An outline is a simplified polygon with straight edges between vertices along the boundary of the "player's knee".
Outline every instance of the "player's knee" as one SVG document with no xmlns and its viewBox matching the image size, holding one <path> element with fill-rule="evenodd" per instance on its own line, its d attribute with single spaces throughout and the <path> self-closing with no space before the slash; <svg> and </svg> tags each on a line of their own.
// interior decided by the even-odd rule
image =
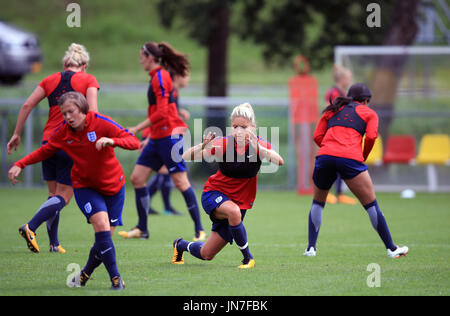
<svg viewBox="0 0 450 316">
<path fill-rule="evenodd" d="M 138 187 L 145 186 L 145 180 L 142 180 L 142 178 L 139 174 L 135 173 L 132 173 L 131 177 L 130 175 L 130 180 L 134 187 Z"/>
<path fill-rule="evenodd" d="M 238 225 L 241 221 L 241 215 L 240 208 L 236 205 L 235 205 L 229 209 L 228 212 L 228 220 L 231 225 Z"/>
<path fill-rule="evenodd" d="M 214 253 L 206 252 L 202 252 L 201 255 L 204 260 L 209 261 L 213 260 L 216 254 Z"/>
</svg>

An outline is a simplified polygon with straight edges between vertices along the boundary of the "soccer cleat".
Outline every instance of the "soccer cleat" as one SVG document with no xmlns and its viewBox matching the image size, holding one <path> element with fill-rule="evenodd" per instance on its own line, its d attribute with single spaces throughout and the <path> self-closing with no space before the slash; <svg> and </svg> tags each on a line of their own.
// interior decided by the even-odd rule
<svg viewBox="0 0 450 316">
<path fill-rule="evenodd" d="M 150 207 L 149 206 L 148 214 L 151 215 L 159 215 L 159 212 L 158 212 L 152 208 Z"/>
<path fill-rule="evenodd" d="M 397 249 L 393 251 L 392 251 L 389 249 L 387 249 L 387 253 L 388 257 L 393 258 L 398 258 L 402 256 L 406 256 L 407 253 L 408 255 L 409 249 L 407 246 L 402 247 L 398 247 L 397 245 Z"/>
<path fill-rule="evenodd" d="M 203 241 L 206 240 L 207 235 L 206 235 L 205 231 L 201 230 L 203 231 L 196 232 L 194 237 L 193 240 L 195 242 L 199 241 Z"/>
<path fill-rule="evenodd" d="M 353 205 L 355 205 L 357 204 L 357 200 L 349 196 L 342 194 L 340 194 L 337 199 L 338 203 Z"/>
<path fill-rule="evenodd" d="M 171 263 L 174 264 L 184 264 L 184 254 L 183 252 L 179 252 L 177 248 L 177 245 L 180 240 L 182 240 L 182 238 L 177 238 L 173 243 L 173 256 L 171 260 Z"/>
<path fill-rule="evenodd" d="M 180 216 L 184 215 L 184 214 L 172 208 L 168 208 L 170 209 L 165 209 L 163 213 L 165 215 L 175 215 Z"/>
<path fill-rule="evenodd" d="M 326 199 L 326 203 L 329 204 L 336 204 L 338 200 L 337 197 L 330 193 L 329 192 Z"/>
<path fill-rule="evenodd" d="M 241 265 L 238 266 L 239 269 L 247 269 L 254 268 L 255 266 L 255 260 L 251 258 L 248 258 L 243 260 Z"/>
<path fill-rule="evenodd" d="M 129 231 L 119 231 L 118 234 L 122 237 L 126 239 L 136 238 L 145 239 L 149 239 L 149 234 L 148 232 L 144 232 L 139 229 L 137 227 Z"/>
<path fill-rule="evenodd" d="M 112 284 L 110 290 L 114 290 L 119 291 L 123 290 L 125 287 L 125 283 L 121 277 L 119 276 L 117 276 L 111 279 Z"/>
<path fill-rule="evenodd" d="M 53 253 L 62 253 L 62 254 L 66 253 L 66 250 L 60 245 L 56 246 L 52 245 L 50 245 L 50 249 L 49 251 Z"/>
<path fill-rule="evenodd" d="M 308 250 L 307 248 L 303 254 L 303 256 L 314 257 L 316 256 L 316 249 L 315 251 L 314 247 L 310 247 Z"/>
<path fill-rule="evenodd" d="M 28 224 L 24 224 L 19 228 L 19 232 L 22 237 L 26 240 L 28 248 L 29 248 L 31 252 L 38 253 L 40 252 L 39 247 L 36 240 L 36 234 L 32 231 L 29 228 Z"/>
<path fill-rule="evenodd" d="M 84 287 L 90 278 L 90 276 L 83 271 L 81 271 L 81 273 L 77 276 L 72 279 L 72 281 L 67 284 L 70 287 Z"/>
</svg>

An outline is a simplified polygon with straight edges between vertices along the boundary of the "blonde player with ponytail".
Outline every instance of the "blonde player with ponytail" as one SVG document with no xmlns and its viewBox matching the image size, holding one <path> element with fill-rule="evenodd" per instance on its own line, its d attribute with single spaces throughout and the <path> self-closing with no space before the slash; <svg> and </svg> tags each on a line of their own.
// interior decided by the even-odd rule
<svg viewBox="0 0 450 316">
<path fill-rule="evenodd" d="M 212 231 L 206 242 L 189 242 L 180 238 L 174 240 L 172 264 L 184 264 L 183 252 L 188 250 L 193 256 L 203 260 L 212 260 L 228 243 L 232 244 L 234 240 L 243 255 L 242 264 L 237 267 L 243 269 L 254 268 L 255 261 L 249 249 L 249 244 L 243 220 L 247 210 L 251 209 L 256 196 L 257 180 L 257 174 L 260 169 L 262 160 L 266 160 L 278 165 L 284 165 L 282 157 L 272 149 L 270 144 L 255 135 L 256 129 L 256 121 L 254 112 L 250 104 L 244 103 L 234 108 L 231 115 L 232 135 L 215 139 L 215 134 L 208 134 L 202 143 L 187 150 L 183 155 L 183 159 L 190 160 L 214 157 L 219 165 L 219 170 L 207 180 L 201 197 L 202 205 L 205 211 L 209 215 L 212 222 Z"/>
<path fill-rule="evenodd" d="M 72 42 L 62 60 L 63 71 L 52 74 L 42 80 L 22 106 L 19 113 L 14 133 L 7 145 L 8 154 L 17 149 L 21 141 L 21 134 L 26 121 L 30 113 L 45 97 L 49 101 L 49 116 L 43 132 L 42 144 L 46 144 L 53 133 L 60 127 L 64 120 L 58 105 L 58 100 L 61 95 L 70 91 L 76 91 L 81 93 L 86 97 L 91 111 L 97 111 L 97 95 L 99 87 L 97 80 L 94 76 L 86 73 L 86 69 L 89 63 L 89 55 L 84 46 Z M 67 252 L 60 246 L 58 238 L 59 214 L 63 207 L 68 204 L 73 195 L 72 185 L 70 174 L 73 162 L 64 151 L 60 151 L 52 157 L 42 162 L 43 177 L 48 186 L 48 200 L 43 203 L 36 214 L 30 221 L 19 228 L 19 232 L 26 241 L 28 247 L 31 251 L 39 254 L 40 250 L 36 240 L 36 230 L 43 222 L 47 222 L 47 228 L 50 244 L 50 251 L 62 253 Z"/>
</svg>

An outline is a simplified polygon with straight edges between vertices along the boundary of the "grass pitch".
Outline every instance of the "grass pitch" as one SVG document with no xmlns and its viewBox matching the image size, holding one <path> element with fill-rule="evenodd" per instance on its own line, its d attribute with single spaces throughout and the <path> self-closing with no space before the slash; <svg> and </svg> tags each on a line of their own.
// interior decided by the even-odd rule
<svg viewBox="0 0 450 316">
<path fill-rule="evenodd" d="M 151 295 L 174 296 L 182 295 L 229 296 L 368 295 L 450 295 L 450 228 L 449 194 L 418 194 L 414 200 L 401 200 L 398 194 L 378 194 L 378 201 L 385 215 L 395 243 L 410 246 L 410 253 L 405 257 L 393 260 L 387 257 L 383 244 L 371 226 L 368 216 L 361 206 L 327 205 L 324 212 L 323 223 L 318 242 L 318 257 L 308 258 L 301 255 L 307 244 L 307 219 L 312 197 L 300 197 L 294 192 L 259 191 L 253 210 L 249 211 L 245 220 L 251 251 L 256 261 L 256 268 L 249 270 L 236 269 L 242 257 L 236 245 L 228 246 L 211 262 L 201 261 L 186 253 L 184 266 L 171 265 L 172 242 L 176 237 L 193 238 L 193 224 L 185 208 L 181 194 L 174 190 L 172 194 L 174 206 L 186 216 L 150 216 L 149 223 L 151 235 L 149 240 L 124 240 L 116 234 L 114 238 L 119 270 L 128 286 L 121 294 L 109 291 L 110 282 L 104 266 L 99 267 L 85 288 L 67 288 L 66 281 L 73 270 L 67 271 L 70 264 L 84 265 L 94 238 L 92 227 L 86 223 L 74 200 L 61 212 L 60 229 L 60 240 L 67 254 L 53 254 L 48 252 L 48 239 L 44 223 L 38 230 L 37 239 L 41 248 L 41 254 L 31 253 L 18 233 L 18 227 L 29 220 L 46 197 L 46 189 L 1 188 L 0 192 L 2 223 L 0 234 L 0 295 Z M 137 221 L 132 187 L 127 187 L 123 218 L 126 229 L 133 227 Z M 369 287 L 367 281 L 375 270 L 368 271 L 368 266 L 374 262 L 380 269 L 380 287 Z M 208 232 L 211 221 L 201 209 L 203 225 Z M 161 210 L 161 198 L 157 195 L 152 202 L 154 208 Z"/>
</svg>

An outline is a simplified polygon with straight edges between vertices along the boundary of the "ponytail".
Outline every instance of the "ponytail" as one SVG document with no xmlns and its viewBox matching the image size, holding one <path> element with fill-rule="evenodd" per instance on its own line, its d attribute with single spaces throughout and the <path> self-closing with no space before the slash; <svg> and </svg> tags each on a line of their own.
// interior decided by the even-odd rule
<svg viewBox="0 0 450 316">
<path fill-rule="evenodd" d="M 174 49 L 167 43 L 163 42 L 158 44 L 152 42 L 148 42 L 142 48 L 144 52 L 147 56 L 152 55 L 156 60 L 160 64 L 169 71 L 180 76 L 184 77 L 188 75 L 190 66 L 187 56 L 179 52 Z"/>
<path fill-rule="evenodd" d="M 322 113 L 328 112 L 329 111 L 333 112 L 337 112 L 341 107 L 350 103 L 354 100 L 353 99 L 348 97 L 344 97 L 340 96 L 341 97 L 337 97 L 332 103 L 330 97 L 330 104 L 324 109 Z"/>
</svg>

